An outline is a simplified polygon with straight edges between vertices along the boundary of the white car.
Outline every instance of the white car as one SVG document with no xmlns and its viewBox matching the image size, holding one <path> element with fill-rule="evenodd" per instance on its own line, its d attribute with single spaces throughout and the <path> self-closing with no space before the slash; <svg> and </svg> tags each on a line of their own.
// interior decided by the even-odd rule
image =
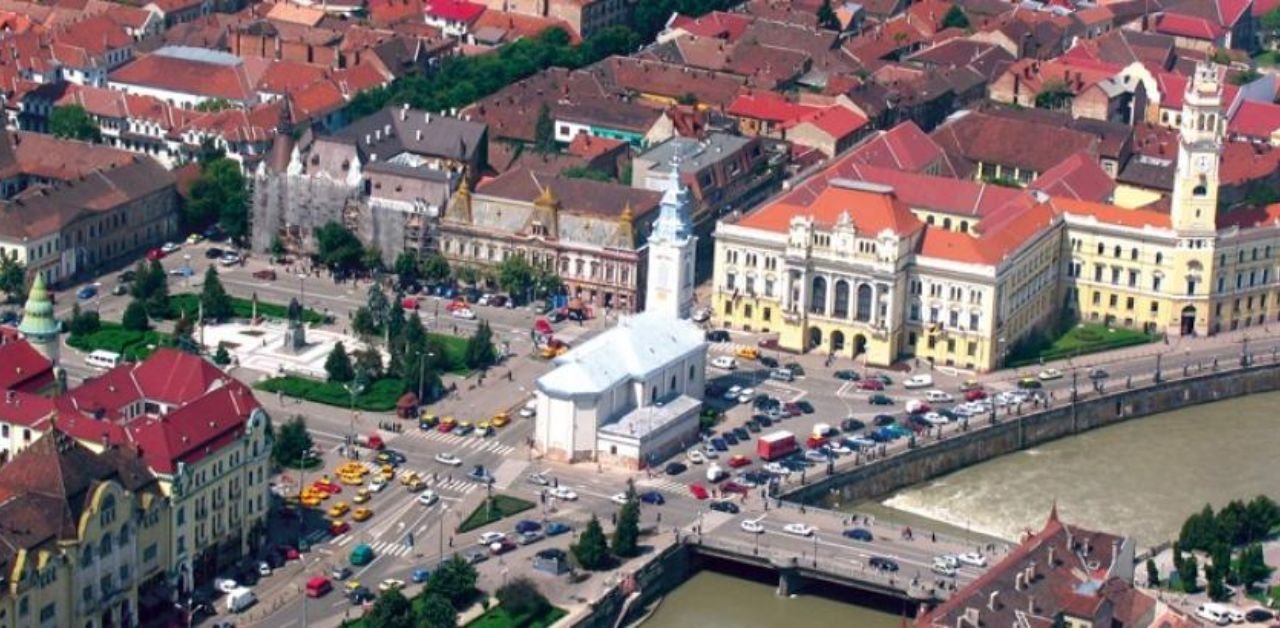
<svg viewBox="0 0 1280 628">
<path fill-rule="evenodd" d="M 369 482 L 368 488 L 373 492 L 379 492 L 385 489 L 387 485 L 387 481 L 379 475 Z"/>
<path fill-rule="evenodd" d="M 537 473 L 532 473 L 527 476 L 527 480 L 531 483 L 541 486 L 551 486 L 553 483 L 551 477 L 544 472 L 535 472 Z"/>
<path fill-rule="evenodd" d="M 926 392 L 925 395 L 925 400 L 931 403 L 947 403 L 951 402 L 955 399 L 951 394 L 941 390 L 934 389 Z"/>
<path fill-rule="evenodd" d="M 530 418 L 535 416 L 537 403 L 536 399 L 531 399 L 522 406 L 518 412 L 518 415 L 523 418 Z"/>
<path fill-rule="evenodd" d="M 692 313 L 692 320 L 699 323 L 708 321 L 711 315 L 710 308 L 699 308 Z"/>
<path fill-rule="evenodd" d="M 494 543 L 498 543 L 506 538 L 505 533 L 496 531 L 489 531 L 481 534 L 478 538 L 477 544 L 486 547 Z"/>
<path fill-rule="evenodd" d="M 439 463 L 451 466 L 459 466 L 462 464 L 462 460 L 452 453 L 441 453 L 434 456 L 434 460 Z"/>
<path fill-rule="evenodd" d="M 711 366 L 724 370 L 733 370 L 737 368 L 737 363 L 734 358 L 727 356 L 718 356 L 711 361 Z"/>
<path fill-rule="evenodd" d="M 380 591 L 387 592 L 404 588 L 405 584 L 404 580 L 389 578 L 380 582 L 379 587 Z"/>
<path fill-rule="evenodd" d="M 923 415 L 923 420 L 933 426 L 938 426 L 948 424 L 946 417 L 936 412 L 929 412 Z"/>
<path fill-rule="evenodd" d="M 548 489 L 547 494 L 557 499 L 568 501 L 574 501 L 578 499 L 578 495 L 572 490 L 565 486 L 553 487 L 555 488 Z"/>
<path fill-rule="evenodd" d="M 1048 368 L 1038 372 L 1037 378 L 1043 381 L 1054 380 L 1062 378 L 1063 374 L 1060 370 L 1053 368 Z"/>
<path fill-rule="evenodd" d="M 958 568 L 960 565 L 959 561 L 955 555 L 946 555 L 936 556 L 933 560 L 934 563 L 944 565 L 953 568 Z"/>
<path fill-rule="evenodd" d="M 851 449 L 841 442 L 834 442 L 827 447 L 829 451 L 834 454 L 844 456 L 853 453 L 852 449 Z"/>
<path fill-rule="evenodd" d="M 761 524 L 758 519 L 754 520 L 745 520 L 740 523 L 740 528 L 747 533 L 756 534 L 764 533 L 764 528 Z"/>
<path fill-rule="evenodd" d="M 953 577 L 957 575 L 957 568 L 954 566 L 935 560 L 931 566 L 931 572 L 948 577 Z"/>
<path fill-rule="evenodd" d="M 732 401 L 737 399 L 743 391 L 742 387 L 738 385 L 733 385 L 723 394 L 723 399 L 727 401 Z"/>
<path fill-rule="evenodd" d="M 787 467 L 778 462 L 769 462 L 763 466 L 764 471 L 774 475 L 788 475 L 792 472 Z"/>
<path fill-rule="evenodd" d="M 814 535 L 817 530 L 815 527 L 807 524 L 797 522 L 784 525 L 783 527 L 783 531 L 794 535 L 808 537 Z"/>
<path fill-rule="evenodd" d="M 473 320 L 477 318 L 476 314 L 470 308 L 460 308 L 452 312 L 452 317 L 468 320 Z"/>
<path fill-rule="evenodd" d="M 910 389 L 928 388 L 933 386 L 933 380 L 931 376 L 926 374 L 922 374 L 920 375 L 915 375 L 908 378 L 904 381 L 904 387 Z"/>
<path fill-rule="evenodd" d="M 433 506 L 439 499 L 439 497 L 433 490 L 426 490 L 418 496 L 417 501 L 424 506 Z"/>
<path fill-rule="evenodd" d="M 718 459 L 719 456 L 717 451 L 713 448 L 707 448 L 702 451 L 703 454 L 707 460 L 711 460 Z"/>
<path fill-rule="evenodd" d="M 753 400 L 755 393 L 754 389 L 750 388 L 743 388 L 737 397 L 737 401 L 744 404 L 749 403 Z"/>
<path fill-rule="evenodd" d="M 225 593 L 229 593 L 239 587 L 239 585 L 234 579 L 228 578 L 216 578 L 214 582 L 215 588 L 219 591 Z"/>
<path fill-rule="evenodd" d="M 687 455 L 687 460 L 692 464 L 702 464 L 706 462 L 707 458 L 701 451 L 696 449 L 688 451 Z"/>
<path fill-rule="evenodd" d="M 955 557 L 960 564 L 976 567 L 987 567 L 988 561 L 986 557 L 976 552 L 968 552 L 960 554 Z"/>
<path fill-rule="evenodd" d="M 616 493 L 610 497 L 610 501 L 620 505 L 624 505 L 627 504 L 628 498 L 626 493 Z"/>
<path fill-rule="evenodd" d="M 258 572 L 260 576 L 270 576 L 272 573 L 272 569 L 269 563 L 265 561 L 260 561 L 258 564 Z"/>
<path fill-rule="evenodd" d="M 241 258 L 239 254 L 233 252 L 229 252 L 222 256 L 220 260 L 223 265 L 228 266 L 233 266 L 241 262 Z"/>
<path fill-rule="evenodd" d="M 165 242 L 160 248 L 163 253 L 168 254 L 173 253 L 177 251 L 181 248 L 179 244 L 172 242 Z"/>
</svg>

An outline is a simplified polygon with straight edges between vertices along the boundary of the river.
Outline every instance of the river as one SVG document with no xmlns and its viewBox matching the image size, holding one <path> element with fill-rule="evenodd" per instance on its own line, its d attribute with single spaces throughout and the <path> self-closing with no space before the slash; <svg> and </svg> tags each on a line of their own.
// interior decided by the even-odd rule
<svg viewBox="0 0 1280 628">
<path fill-rule="evenodd" d="M 1055 499 L 1063 520 L 1088 528 L 1133 535 L 1141 548 L 1175 538 L 1185 517 L 1210 502 L 1217 508 L 1233 498 L 1247 499 L 1261 493 L 1280 499 L 1280 437 L 1277 426 L 1280 393 L 1268 393 L 1188 408 L 1122 423 L 1004 456 L 901 491 L 876 504 L 859 504 L 846 508 L 915 525 L 930 525 L 926 520 L 939 522 L 938 528 L 956 534 L 971 533 L 976 540 L 988 536 L 1014 540 L 1027 528 L 1040 529 Z M 702 626 L 709 628 L 749 628 L 763 626 L 805 627 L 839 625 L 884 628 L 901 625 L 897 615 L 811 595 L 787 600 L 776 596 L 772 586 L 705 570 L 671 593 L 643 628 Z"/>
</svg>

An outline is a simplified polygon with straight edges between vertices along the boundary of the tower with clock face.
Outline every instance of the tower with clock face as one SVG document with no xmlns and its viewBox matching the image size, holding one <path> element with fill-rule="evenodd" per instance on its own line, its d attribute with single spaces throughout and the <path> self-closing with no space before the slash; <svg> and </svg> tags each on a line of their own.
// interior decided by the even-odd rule
<svg viewBox="0 0 1280 628">
<path fill-rule="evenodd" d="M 673 318 L 684 319 L 690 316 L 694 300 L 694 273 L 696 241 L 690 221 L 691 195 L 689 189 L 679 180 L 679 160 L 673 163 L 673 181 L 664 193 L 660 206 L 660 212 L 648 241 L 647 279 L 645 311 L 657 311 Z"/>
<path fill-rule="evenodd" d="M 1172 226 L 1180 233 L 1193 233 L 1210 234 L 1215 230 L 1219 180 L 1218 173 L 1225 119 L 1222 113 L 1222 85 L 1218 68 L 1211 64 L 1199 64 L 1185 91 L 1179 138 L 1179 148 L 1171 207 Z"/>
</svg>

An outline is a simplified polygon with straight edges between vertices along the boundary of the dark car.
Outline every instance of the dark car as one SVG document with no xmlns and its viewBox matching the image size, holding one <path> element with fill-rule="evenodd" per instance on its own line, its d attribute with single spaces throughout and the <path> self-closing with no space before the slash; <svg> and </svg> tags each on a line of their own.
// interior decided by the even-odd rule
<svg viewBox="0 0 1280 628">
<path fill-rule="evenodd" d="M 909 417 L 911 424 L 925 428 L 931 427 L 933 425 L 921 414 L 910 414 Z"/>
<path fill-rule="evenodd" d="M 762 431 L 762 429 L 759 422 L 753 419 L 748 421 L 744 424 L 747 430 L 752 433 L 758 433 Z"/>
<path fill-rule="evenodd" d="M 813 414 L 815 410 L 814 406 L 810 402 L 806 400 L 800 400 L 794 403 L 804 414 Z"/>
<path fill-rule="evenodd" d="M 125 283 L 134 281 L 136 277 L 136 272 L 133 270 L 127 270 L 117 275 L 117 281 L 121 283 Z"/>
<path fill-rule="evenodd" d="M 866 424 L 862 421 L 852 418 L 844 419 L 840 424 L 840 428 L 842 432 L 854 432 L 865 428 Z"/>
<path fill-rule="evenodd" d="M 214 247 L 205 250 L 204 257 L 207 259 L 218 259 L 222 257 L 225 253 L 222 249 Z"/>
<path fill-rule="evenodd" d="M 800 471 L 813 466 L 813 463 L 802 458 L 797 457 L 795 458 L 789 458 L 781 461 L 781 464 L 788 469 L 792 471 Z"/>
<path fill-rule="evenodd" d="M 728 450 L 728 445 L 724 439 L 719 437 L 711 438 L 710 444 L 716 451 L 723 452 Z"/>
<path fill-rule="evenodd" d="M 801 415 L 803 412 L 801 407 L 795 403 L 789 402 L 783 405 L 783 409 L 787 415 L 792 417 Z"/>
<path fill-rule="evenodd" d="M 670 462 L 665 466 L 664 471 L 667 475 L 673 476 L 678 475 L 687 471 L 687 467 L 684 463 L 678 462 Z"/>
<path fill-rule="evenodd" d="M 750 440 L 751 437 L 749 432 L 745 427 L 739 427 L 732 430 L 733 434 L 740 440 L 745 441 Z"/>
<path fill-rule="evenodd" d="M 857 372 L 852 370 L 838 370 L 834 373 L 836 378 L 845 381 L 859 381 L 861 378 Z"/>
<path fill-rule="evenodd" d="M 774 408 L 779 407 L 781 403 L 779 400 L 772 398 L 766 394 L 760 393 L 752 401 L 753 408 L 760 410 L 768 410 Z"/>
<path fill-rule="evenodd" d="M 869 530 L 862 528 L 853 528 L 842 531 L 843 536 L 856 541 L 869 542 L 873 541 L 873 535 Z"/>
<path fill-rule="evenodd" d="M 1088 377 L 1093 380 L 1100 380 L 1105 379 L 1109 377 L 1109 373 L 1104 369 L 1100 367 L 1096 367 L 1088 370 Z"/>
<path fill-rule="evenodd" d="M 711 330 L 706 332 L 706 340 L 710 342 L 726 342 L 730 341 L 730 336 L 727 330 Z"/>
<path fill-rule="evenodd" d="M 746 486 L 736 481 L 731 480 L 721 484 L 720 489 L 722 493 L 729 493 L 745 495 L 749 493 L 750 489 Z"/>
<path fill-rule="evenodd" d="M 1246 621 L 1252 623 L 1260 623 L 1269 621 L 1274 618 L 1274 614 L 1266 609 L 1256 608 L 1246 612 L 1245 617 Z"/>
<path fill-rule="evenodd" d="M 777 360 L 771 357 L 761 356 L 758 360 L 764 367 L 772 369 L 778 367 L 779 363 Z"/>
<path fill-rule="evenodd" d="M 892 415 L 884 414 L 879 414 L 874 417 L 873 421 L 876 426 L 883 427 L 895 424 L 897 420 Z"/>
<path fill-rule="evenodd" d="M 738 514 L 740 511 L 739 507 L 734 503 L 727 501 L 715 501 L 710 503 L 708 507 L 711 510 L 731 514 Z"/>
<path fill-rule="evenodd" d="M 785 368 L 791 371 L 794 376 L 799 377 L 805 375 L 805 371 L 803 367 L 798 363 L 793 362 L 785 364 Z"/>
<path fill-rule="evenodd" d="M 878 373 L 871 376 L 871 379 L 874 379 L 880 382 L 885 386 L 889 386 L 893 384 L 892 378 L 882 373 Z"/>
<path fill-rule="evenodd" d="M 348 593 L 348 598 L 352 604 L 361 604 L 375 600 L 375 596 L 371 590 L 365 586 L 359 586 Z"/>
<path fill-rule="evenodd" d="M 747 481 L 760 485 L 766 484 L 771 480 L 773 476 L 767 472 L 760 470 L 748 470 L 741 475 Z"/>
<path fill-rule="evenodd" d="M 540 531 L 543 527 L 539 522 L 527 519 L 518 521 L 515 525 L 514 530 L 517 534 L 524 534 L 524 533 Z"/>
<path fill-rule="evenodd" d="M 771 427 L 773 423 L 773 419 L 766 415 L 757 415 L 752 419 L 755 421 L 762 427 Z"/>
<path fill-rule="evenodd" d="M 517 544 L 508 539 L 504 539 L 491 544 L 490 544 L 489 549 L 492 554 L 497 555 L 501 555 L 509 552 L 517 548 Z"/>
<path fill-rule="evenodd" d="M 572 527 L 569 525 L 562 522 L 551 522 L 546 527 L 546 534 L 549 536 L 557 536 L 571 531 Z"/>
<path fill-rule="evenodd" d="M 651 490 L 639 494 L 638 497 L 642 503 L 661 506 L 665 504 L 665 496 L 660 492 Z"/>
<path fill-rule="evenodd" d="M 730 445 L 737 445 L 739 442 L 738 438 L 730 431 L 726 431 L 721 434 L 720 438 Z"/>
<path fill-rule="evenodd" d="M 476 564 L 484 561 L 488 559 L 489 555 L 487 548 L 475 546 L 467 549 L 462 552 L 462 558 L 471 564 Z"/>
<path fill-rule="evenodd" d="M 877 556 L 878 557 L 872 557 L 869 562 L 870 566 L 875 569 L 888 572 L 895 572 L 899 570 L 899 566 L 897 562 L 891 559 Z"/>
<path fill-rule="evenodd" d="M 868 403 L 875 405 L 891 405 L 894 403 L 893 399 L 883 394 L 873 394 L 868 399 Z"/>
</svg>

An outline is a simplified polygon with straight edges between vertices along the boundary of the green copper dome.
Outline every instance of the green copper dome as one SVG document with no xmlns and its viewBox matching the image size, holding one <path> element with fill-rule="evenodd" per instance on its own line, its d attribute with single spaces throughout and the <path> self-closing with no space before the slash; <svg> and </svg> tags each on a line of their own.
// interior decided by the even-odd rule
<svg viewBox="0 0 1280 628">
<path fill-rule="evenodd" d="M 25 305 L 23 317 L 19 326 L 19 331 L 27 337 L 36 340 L 48 339 L 57 336 L 59 325 L 54 316 L 54 306 L 47 289 L 42 274 L 36 274 Z"/>
</svg>

